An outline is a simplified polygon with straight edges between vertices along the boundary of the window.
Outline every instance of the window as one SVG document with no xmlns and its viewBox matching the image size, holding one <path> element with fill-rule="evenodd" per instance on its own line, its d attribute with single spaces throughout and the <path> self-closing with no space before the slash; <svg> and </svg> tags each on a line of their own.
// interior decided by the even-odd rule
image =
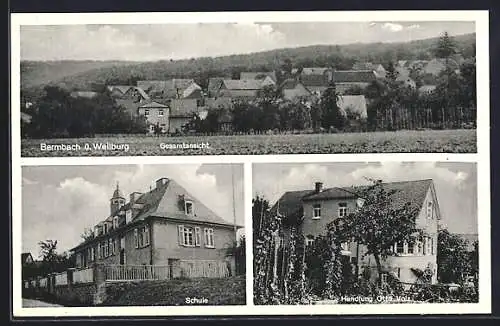
<svg viewBox="0 0 500 326">
<path fill-rule="evenodd" d="M 406 252 L 407 254 L 411 254 L 411 256 L 414 252 L 415 243 L 413 241 L 409 241 L 407 245 L 407 249 Z"/>
<path fill-rule="evenodd" d="M 102 257 L 101 247 L 100 242 L 97 246 L 97 253 L 98 259 L 101 259 Z"/>
<path fill-rule="evenodd" d="M 150 131 L 153 132 L 155 131 L 155 125 L 150 125 Z"/>
<path fill-rule="evenodd" d="M 313 219 L 320 219 L 321 217 L 321 204 L 314 204 L 313 207 Z"/>
<path fill-rule="evenodd" d="M 108 257 L 108 242 L 106 241 L 102 243 L 103 251 L 103 256 L 104 258 Z"/>
<path fill-rule="evenodd" d="M 185 201 L 185 213 L 188 215 L 194 215 L 193 212 L 193 203 L 190 201 Z"/>
<path fill-rule="evenodd" d="M 205 237 L 205 247 L 212 248 L 214 248 L 215 247 L 214 242 L 214 230 L 211 228 L 206 228 L 204 229 Z"/>
<path fill-rule="evenodd" d="M 164 111 L 163 110 L 159 110 L 158 112 L 158 116 L 163 116 L 164 115 Z"/>
<path fill-rule="evenodd" d="M 144 113 L 144 114 L 146 117 L 149 116 L 149 110 L 145 110 Z"/>
<path fill-rule="evenodd" d="M 382 286 L 388 285 L 387 284 L 387 275 L 386 273 L 382 273 L 381 275 L 380 273 L 380 282 Z"/>
<path fill-rule="evenodd" d="M 341 249 L 345 251 L 349 251 L 349 242 L 345 242 L 341 243 Z"/>
<path fill-rule="evenodd" d="M 134 234 L 135 246 L 136 248 L 140 248 L 148 246 L 150 243 L 150 237 L 149 226 L 146 225 L 141 227 L 134 230 Z"/>
<path fill-rule="evenodd" d="M 435 254 L 434 249 L 434 238 L 431 237 L 430 240 L 431 245 L 430 243 L 431 250 L 429 251 L 431 251 L 431 255 L 434 255 Z"/>
<path fill-rule="evenodd" d="M 125 249 L 125 239 L 126 238 L 122 237 L 120 239 L 120 249 Z"/>
<path fill-rule="evenodd" d="M 433 217 L 433 205 L 432 201 L 429 201 L 427 204 L 427 219 L 432 219 Z"/>
<path fill-rule="evenodd" d="M 421 240 L 422 239 L 418 239 L 416 242 L 415 247 L 415 254 L 418 255 L 422 255 L 423 253 L 423 244 Z"/>
<path fill-rule="evenodd" d="M 179 225 L 178 228 L 178 239 L 179 245 L 186 246 L 194 246 L 195 244 L 195 233 L 194 228 L 190 227 L 187 227 L 183 225 Z"/>
<path fill-rule="evenodd" d="M 119 225 L 118 220 L 119 222 L 118 217 L 119 216 L 115 216 L 113 219 L 113 228 L 116 228 L 114 229 L 118 228 Z"/>
<path fill-rule="evenodd" d="M 432 255 L 433 253 L 433 239 L 430 237 L 425 237 L 425 250 L 424 255 Z"/>
<path fill-rule="evenodd" d="M 126 211 L 126 223 L 129 223 L 132 219 L 132 212 L 130 209 Z"/>
<path fill-rule="evenodd" d="M 404 254 L 404 250 L 405 246 L 404 247 L 404 242 L 400 242 L 402 241 L 395 243 L 396 250 L 394 251 L 398 254 Z"/>
<path fill-rule="evenodd" d="M 343 217 L 347 216 L 347 203 L 339 203 L 338 212 L 338 217 L 342 218 Z"/>
<path fill-rule="evenodd" d="M 306 246 L 312 246 L 314 243 L 314 239 L 312 238 L 307 238 L 306 241 Z"/>
<path fill-rule="evenodd" d="M 94 261 L 95 259 L 95 251 L 94 247 L 91 247 L 91 261 Z"/>
</svg>

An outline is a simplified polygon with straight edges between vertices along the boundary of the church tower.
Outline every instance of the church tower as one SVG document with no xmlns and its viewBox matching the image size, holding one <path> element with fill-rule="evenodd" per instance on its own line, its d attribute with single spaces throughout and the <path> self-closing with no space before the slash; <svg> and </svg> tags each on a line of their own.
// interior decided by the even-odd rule
<svg viewBox="0 0 500 326">
<path fill-rule="evenodd" d="M 123 196 L 122 192 L 120 191 L 118 181 L 116 187 L 116 188 L 111 199 L 110 200 L 110 214 L 112 215 L 119 209 L 123 206 L 125 205 L 125 199 Z"/>
</svg>

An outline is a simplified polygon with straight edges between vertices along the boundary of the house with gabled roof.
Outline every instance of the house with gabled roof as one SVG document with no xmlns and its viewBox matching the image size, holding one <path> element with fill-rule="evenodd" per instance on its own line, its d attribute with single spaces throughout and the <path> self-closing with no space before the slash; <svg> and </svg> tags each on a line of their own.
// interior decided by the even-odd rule
<svg viewBox="0 0 500 326">
<path fill-rule="evenodd" d="M 160 99 L 183 98 L 201 98 L 202 94 L 201 88 L 200 86 L 195 83 L 193 79 L 189 79 L 173 78 L 175 79 L 163 80 L 145 80 L 137 81 L 137 87 L 142 89 L 153 99 Z M 195 86 L 192 84 L 196 84 Z"/>
<path fill-rule="evenodd" d="M 305 87 L 303 83 L 296 79 L 287 79 L 279 86 L 279 90 L 284 100 L 292 100 L 303 97 L 308 97 L 312 95 L 311 91 L 306 87 Z"/>
<path fill-rule="evenodd" d="M 168 132 L 172 133 L 176 132 L 180 132 L 183 130 L 183 126 L 187 124 L 194 114 L 198 114 L 200 110 L 199 104 L 197 99 L 191 99 L 184 98 L 180 99 L 174 99 L 170 100 L 169 108 L 169 125 Z"/>
<path fill-rule="evenodd" d="M 415 220 L 417 229 L 422 230 L 423 236 L 415 242 L 409 241 L 395 243 L 391 255 L 382 262 L 384 274 L 390 274 L 404 283 L 412 283 L 418 278 L 414 271 L 429 268 L 433 271 L 432 282 L 437 282 L 437 251 L 438 221 L 442 219 L 435 188 L 432 179 L 421 180 L 383 183 L 384 190 L 393 192 L 390 204 L 396 208 L 409 203 L 419 208 Z M 317 181 L 312 189 L 285 192 L 273 206 L 270 211 L 280 216 L 284 226 L 281 231 L 282 245 L 286 246 L 290 236 L 290 227 L 296 227 L 306 240 L 306 245 L 312 245 L 317 236 L 326 234 L 328 224 L 345 218 L 363 204 L 363 199 L 358 195 L 365 186 L 323 188 L 323 183 Z M 367 267 L 376 278 L 376 264 L 372 255 L 366 255 L 366 246 L 353 242 L 342 243 L 342 255 L 348 259 L 358 272 Z"/>
<path fill-rule="evenodd" d="M 374 70 L 337 70 L 333 72 L 333 80 L 335 83 L 337 92 L 341 94 L 350 89 L 355 87 L 359 87 L 363 89 L 367 87 L 371 83 L 376 80 L 380 78 Z"/>
<path fill-rule="evenodd" d="M 262 80 L 252 79 L 241 79 L 237 80 L 229 79 L 224 79 L 220 84 L 219 89 L 217 93 L 217 97 L 227 97 L 243 99 L 252 99 L 257 97 L 259 92 L 263 87 Z"/>
<path fill-rule="evenodd" d="M 267 78 L 265 77 L 269 77 L 275 83 L 277 82 L 277 78 L 275 70 L 270 72 L 241 72 L 240 75 L 240 79 L 252 79 L 263 80 Z"/>
<path fill-rule="evenodd" d="M 142 115 L 147 118 L 148 125 L 148 129 L 150 133 L 155 133 L 155 127 L 158 126 L 161 128 L 162 132 L 165 132 L 169 130 L 170 125 L 169 106 L 153 101 L 141 105 L 137 107 L 137 114 Z"/>
<path fill-rule="evenodd" d="M 75 257 L 77 268 L 83 268 L 98 263 L 113 265 L 154 265 L 169 266 L 171 277 L 181 277 L 181 266 L 186 262 L 191 263 L 202 262 L 215 265 L 223 262 L 234 267 L 234 257 L 228 256 L 227 249 L 233 246 L 239 226 L 224 220 L 173 179 L 164 177 L 156 180 L 154 188 L 146 192 L 132 192 L 127 200 L 118 185 L 110 198 L 110 211 L 94 229 L 94 236 L 71 250 Z"/>
</svg>

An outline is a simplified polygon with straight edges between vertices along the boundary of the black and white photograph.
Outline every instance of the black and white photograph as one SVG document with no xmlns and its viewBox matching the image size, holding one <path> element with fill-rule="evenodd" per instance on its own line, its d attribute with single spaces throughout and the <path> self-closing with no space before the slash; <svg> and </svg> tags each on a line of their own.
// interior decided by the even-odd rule
<svg viewBox="0 0 500 326">
<path fill-rule="evenodd" d="M 338 304 L 459 303 L 478 303 L 479 248 L 477 202 L 477 172 L 475 163 L 441 162 L 381 162 L 365 163 L 338 162 L 302 164 L 285 163 L 253 164 L 253 210 L 254 304 L 265 305 L 315 304 L 319 305 Z"/>
<path fill-rule="evenodd" d="M 19 25 L 20 59 L 20 116 L 21 156 L 26 157 L 76 156 L 234 155 L 275 154 L 394 153 L 402 152 L 477 153 L 477 116 L 476 79 L 476 20 L 410 21 L 260 21 L 256 13 L 254 22 L 206 22 L 142 24 L 95 24 Z M 488 107 L 480 107 L 484 115 Z"/>
<path fill-rule="evenodd" d="M 185 164 L 181 165 L 110 165 L 88 166 L 24 166 L 22 173 L 22 297 L 23 307 L 165 306 L 194 305 L 245 305 L 245 246 L 243 210 L 243 168 L 241 164 Z"/>
</svg>

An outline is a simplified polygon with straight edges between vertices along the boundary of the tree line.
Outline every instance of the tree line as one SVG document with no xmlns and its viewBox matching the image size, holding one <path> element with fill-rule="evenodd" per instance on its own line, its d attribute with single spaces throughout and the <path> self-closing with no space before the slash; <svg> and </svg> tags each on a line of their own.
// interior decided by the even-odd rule
<svg viewBox="0 0 500 326">
<path fill-rule="evenodd" d="M 22 122 L 21 128 L 23 137 L 38 138 L 81 137 L 91 137 L 98 133 L 146 133 L 147 127 L 146 117 L 129 112 L 124 108 L 118 105 L 107 91 L 101 90 L 94 98 L 74 97 L 68 91 L 56 86 L 45 86 L 44 94 L 39 101 L 32 106 L 29 111 L 31 122 Z"/>
</svg>

